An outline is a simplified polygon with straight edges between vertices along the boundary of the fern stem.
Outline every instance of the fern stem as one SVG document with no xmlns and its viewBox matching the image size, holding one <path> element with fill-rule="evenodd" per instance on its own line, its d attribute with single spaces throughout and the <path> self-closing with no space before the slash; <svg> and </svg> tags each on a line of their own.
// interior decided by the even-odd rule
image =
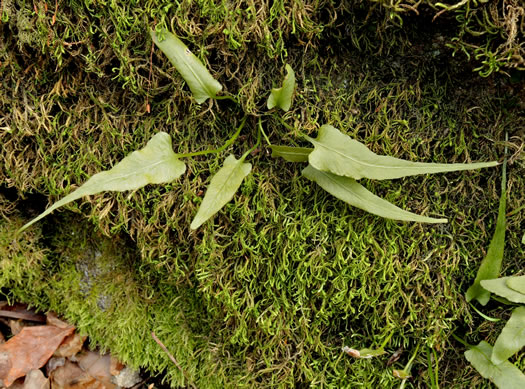
<svg viewBox="0 0 525 389">
<path fill-rule="evenodd" d="M 234 97 L 230 95 L 225 95 L 217 96 L 217 95 L 213 97 L 213 99 L 218 100 L 230 100 L 237 104 L 238 105 L 240 104 L 238 100 Z"/>
<path fill-rule="evenodd" d="M 252 152 L 259 146 L 261 142 L 261 138 L 262 126 L 261 118 L 259 118 L 258 123 L 257 141 L 255 145 L 250 149 L 244 153 L 240 160 L 242 161 Z"/>
<path fill-rule="evenodd" d="M 237 129 L 236 131 L 230 139 L 223 145 L 217 149 L 211 149 L 195 152 L 182 154 L 178 154 L 179 159 L 180 158 L 184 158 L 197 156 L 209 154 L 214 154 L 219 153 L 223 151 L 228 147 L 236 140 L 245 124 L 247 118 L 246 114 L 242 120 L 240 125 Z"/>
</svg>

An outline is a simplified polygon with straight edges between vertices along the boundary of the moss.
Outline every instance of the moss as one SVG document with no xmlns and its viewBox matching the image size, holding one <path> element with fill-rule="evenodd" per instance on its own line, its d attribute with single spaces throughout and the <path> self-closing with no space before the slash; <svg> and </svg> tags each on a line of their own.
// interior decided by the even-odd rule
<svg viewBox="0 0 525 389">
<path fill-rule="evenodd" d="M 373 4 L 379 6 L 384 12 L 383 26 L 394 25 L 403 26 L 407 19 L 407 15 L 432 15 L 432 22 L 440 21 L 442 25 L 453 33 L 445 42 L 447 46 L 453 50 L 452 55 L 465 55 L 467 59 L 473 61 L 476 65 L 475 69 L 481 76 L 486 77 L 494 72 L 508 72 L 513 69 L 525 70 L 525 53 L 523 37 L 525 33 L 525 9 L 522 2 L 518 0 L 471 1 L 460 1 L 449 4 L 434 0 L 425 0 L 421 1 L 411 0 L 392 1 L 388 0 L 361 0 L 361 5 Z"/>
<path fill-rule="evenodd" d="M 31 201 L 31 193 L 41 193 L 49 203 L 65 195 L 93 174 L 110 167 L 128 153 L 143 146 L 156 131 L 170 132 L 176 152 L 189 152 L 221 145 L 239 124 L 244 111 L 256 116 L 264 111 L 267 94 L 286 61 L 296 70 L 298 85 L 294 105 L 283 119 L 295 129 L 289 130 L 270 117 L 263 125 L 273 143 L 304 145 L 300 132 L 311 134 L 326 121 L 362 141 L 378 152 L 408 159 L 441 162 L 485 161 L 502 158 L 505 130 L 510 138 L 508 239 L 504 273 L 522 271 L 523 247 L 520 243 L 523 214 L 517 210 L 524 195 L 522 143 L 524 123 L 519 83 L 501 76 L 480 79 L 460 58 L 451 59 L 445 43 L 457 33 L 421 17 L 404 15 L 403 27 L 385 24 L 382 8 L 370 9 L 365 3 L 318 1 L 261 3 L 196 1 L 170 2 L 72 2 L 55 9 L 33 9 L 33 5 L 19 0 L 14 7 L 29 18 L 28 28 L 36 40 L 21 44 L 14 15 L 0 27 L 5 39 L 0 41 L 0 100 L 1 182 L 19 194 L 1 202 L 1 279 L 4 294 L 45 309 L 53 309 L 69 318 L 99 346 L 110 349 L 127 363 L 167 374 L 165 379 L 175 388 L 189 383 L 151 338 L 151 330 L 166 344 L 197 388 L 310 386 L 347 387 L 360 383 L 365 387 L 397 387 L 384 359 L 355 361 L 340 353 L 341 346 L 377 346 L 393 332 L 387 351 L 407 350 L 395 367 L 402 367 L 417 344 L 437 350 L 441 385 L 445 387 L 464 387 L 479 382 L 476 373 L 466 366 L 461 347 L 450 338 L 453 331 L 474 341 L 492 336 L 499 329 L 479 325 L 483 321 L 469 310 L 462 296 L 474 276 L 496 221 L 500 172 L 494 169 L 364 184 L 393 203 L 416 212 L 450 217 L 450 224 L 440 227 L 387 221 L 344 205 L 301 177 L 299 166 L 272 159 L 264 147 L 251 157 L 254 169 L 233 201 L 199 231 L 191 233 L 189 227 L 211 174 L 217 170 L 228 151 L 240 155 L 255 143 L 255 119 L 251 116 L 238 142 L 217 159 L 202 156 L 191 160 L 183 178 L 167 186 L 150 186 L 131 193 L 107 193 L 79 200 L 16 239 L 14 230 L 44 206 Z M 146 29 L 156 23 L 165 25 L 179 34 L 231 93 L 239 92 L 242 109 L 224 100 L 196 106 L 187 88 L 160 52 L 152 52 Z M 416 357 L 414 387 L 429 384 L 426 354 Z M 508 311 L 494 307 L 489 314 L 504 317 Z"/>
</svg>

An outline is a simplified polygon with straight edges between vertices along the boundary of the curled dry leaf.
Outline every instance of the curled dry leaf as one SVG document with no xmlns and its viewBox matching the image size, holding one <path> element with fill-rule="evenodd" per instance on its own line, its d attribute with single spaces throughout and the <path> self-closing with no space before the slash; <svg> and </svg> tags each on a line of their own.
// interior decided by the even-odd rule
<svg viewBox="0 0 525 389">
<path fill-rule="evenodd" d="M 23 321 L 18 319 L 19 320 L 8 320 L 8 322 L 11 332 L 13 336 L 19 334 L 21 331 L 26 325 L 27 324 Z"/>
<path fill-rule="evenodd" d="M 51 372 L 52 372 L 57 369 L 57 368 L 65 365 L 66 359 L 63 357 L 53 357 L 47 362 L 46 367 L 46 372 L 47 376 L 50 376 Z"/>
<path fill-rule="evenodd" d="M 18 378 L 20 379 L 15 380 L 9 388 L 10 389 L 23 389 L 24 385 L 24 379 L 22 378 Z"/>
<path fill-rule="evenodd" d="M 342 351 L 351 356 L 355 358 L 360 358 L 361 356 L 359 351 L 355 349 L 351 348 L 347 346 L 344 346 L 342 349 Z"/>
<path fill-rule="evenodd" d="M 82 336 L 75 333 L 76 334 L 69 335 L 62 343 L 53 355 L 56 357 L 65 357 L 67 358 L 77 354 L 81 351 L 84 343 L 86 339 L 86 336 Z"/>
<path fill-rule="evenodd" d="M 56 370 L 52 372 L 50 378 L 53 389 L 105 389 L 105 385 L 83 370 L 76 364 L 69 361 L 66 361 L 65 365 L 57 368 Z"/>
<path fill-rule="evenodd" d="M 412 377 L 411 376 L 410 373 L 405 370 L 400 370 L 394 369 L 392 372 L 394 376 L 395 377 L 400 379 L 405 380 Z"/>
<path fill-rule="evenodd" d="M 403 347 L 400 347 L 399 349 L 394 352 L 387 362 L 387 366 L 390 366 L 399 360 L 404 350 Z"/>
<path fill-rule="evenodd" d="M 60 328 L 53 326 L 24 327 L 21 332 L 0 346 L 0 378 L 3 382 L 4 386 L 9 387 L 16 379 L 25 375 L 31 370 L 41 368 L 48 361 L 64 339 L 74 331 L 74 327 Z"/>
<path fill-rule="evenodd" d="M 342 351 L 355 358 L 363 359 L 367 359 L 385 354 L 387 353 L 381 348 L 375 349 L 373 349 L 366 348 L 359 350 L 353 349 L 347 346 L 342 347 Z"/>
<path fill-rule="evenodd" d="M 46 323 L 49 325 L 54 326 L 60 328 L 67 328 L 71 326 L 70 324 L 58 318 L 58 316 L 53 312 L 48 312 L 46 315 Z"/>
<path fill-rule="evenodd" d="M 77 355 L 75 358 L 77 361 L 80 368 L 101 383 L 108 389 L 112 389 L 116 387 L 112 382 L 112 376 L 110 372 L 111 366 L 111 358 L 109 354 L 105 355 L 102 355 L 97 352 L 87 351 Z"/>
<path fill-rule="evenodd" d="M 125 365 L 123 364 L 115 358 L 111 356 L 110 359 L 110 374 L 114 376 L 115 376 L 119 375 L 121 371 L 125 368 Z"/>
<path fill-rule="evenodd" d="M 41 370 L 37 369 L 34 369 L 27 373 L 24 382 L 23 389 L 50 389 L 50 384 L 49 379 L 45 377 Z"/>
</svg>

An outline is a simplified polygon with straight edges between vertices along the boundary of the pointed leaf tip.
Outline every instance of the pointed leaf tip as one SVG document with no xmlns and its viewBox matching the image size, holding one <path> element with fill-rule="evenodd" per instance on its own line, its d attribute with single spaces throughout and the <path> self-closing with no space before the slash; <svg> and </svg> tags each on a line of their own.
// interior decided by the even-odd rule
<svg viewBox="0 0 525 389">
<path fill-rule="evenodd" d="M 204 198 L 195 217 L 190 226 L 192 230 L 199 228 L 205 222 L 213 216 L 226 204 L 231 200 L 246 176 L 251 172 L 252 164 L 243 162 L 242 157 L 239 161 L 232 154 L 225 159 L 224 165 L 212 178 Z"/>
<path fill-rule="evenodd" d="M 492 362 L 497 365 L 505 361 L 525 346 L 525 307 L 518 307 L 513 311 L 509 320 L 496 340 L 491 357 Z"/>
<path fill-rule="evenodd" d="M 481 281 L 497 278 L 500 272 L 504 253 L 506 222 L 506 189 L 504 184 L 506 181 L 506 172 L 503 168 L 502 177 L 502 192 L 500 197 L 498 213 L 495 230 L 485 257 L 482 261 L 479 268 L 475 279 L 473 283 L 468 289 L 466 293 L 467 302 L 476 299 L 482 305 L 486 305 L 490 298 L 490 292 L 481 285 Z"/>
<path fill-rule="evenodd" d="M 306 137 L 314 146 L 314 150 L 309 156 L 309 162 L 314 168 L 341 176 L 346 176 L 357 180 L 363 178 L 376 179 L 380 180 L 401 178 L 407 176 L 483 168 L 498 165 L 497 161 L 483 163 L 461 164 L 441 164 L 413 162 L 392 157 L 379 155 L 371 151 L 363 144 L 342 133 L 332 125 L 324 125 L 320 128 L 317 139 Z"/>
<path fill-rule="evenodd" d="M 213 77 L 202 63 L 179 38 L 166 30 L 162 30 L 158 35 L 154 30 L 150 30 L 150 34 L 154 42 L 168 58 L 187 83 L 197 103 L 201 104 L 209 98 L 215 98 L 218 92 L 222 90 L 222 85 L 216 80 Z"/>
<path fill-rule="evenodd" d="M 96 174 L 76 190 L 54 204 L 40 215 L 23 226 L 18 232 L 21 232 L 56 209 L 82 197 L 106 191 L 119 191 L 136 190 L 148 184 L 159 184 L 173 181 L 184 173 L 186 168 L 184 162 L 180 161 L 172 149 L 171 137 L 166 132 L 160 132 L 153 136 L 144 148 L 133 152 L 118 163 L 111 169 Z"/>
</svg>

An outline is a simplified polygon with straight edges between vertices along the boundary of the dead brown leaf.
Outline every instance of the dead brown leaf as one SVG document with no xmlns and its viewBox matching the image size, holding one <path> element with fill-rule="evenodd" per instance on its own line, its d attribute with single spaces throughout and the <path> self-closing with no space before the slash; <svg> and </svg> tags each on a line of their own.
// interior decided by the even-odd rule
<svg viewBox="0 0 525 389">
<path fill-rule="evenodd" d="M 70 324 L 58 318 L 58 316 L 53 312 L 48 312 L 46 315 L 47 320 L 46 321 L 48 325 L 51 325 L 60 328 L 66 328 L 70 327 Z"/>
<path fill-rule="evenodd" d="M 24 381 L 24 379 L 22 378 L 20 378 L 14 381 L 13 384 L 8 388 L 11 389 L 23 389 Z"/>
<path fill-rule="evenodd" d="M 403 347 L 400 347 L 399 349 L 394 352 L 387 362 L 387 366 L 390 366 L 399 360 L 403 352 Z"/>
<path fill-rule="evenodd" d="M 47 362 L 66 336 L 70 335 L 74 331 L 74 327 L 60 328 L 53 326 L 35 326 L 33 327 L 24 327 L 20 333 L 12 338 L 7 342 L 0 345 L 0 378 L 3 382 L 4 386 L 9 387 L 16 379 L 25 375 L 31 370 L 40 368 Z"/>
<path fill-rule="evenodd" d="M 35 369 L 28 372 L 25 378 L 24 382 L 23 389 L 49 389 L 50 387 L 49 379 L 45 377 L 41 370 Z"/>
<path fill-rule="evenodd" d="M 112 357 L 110 359 L 110 374 L 114 376 L 116 376 L 124 369 L 125 365 L 118 361 L 116 358 Z"/>
<path fill-rule="evenodd" d="M 53 357 L 47 362 L 46 367 L 46 373 L 48 377 L 49 377 L 51 373 L 59 367 L 64 366 L 66 361 L 64 357 Z"/>
<path fill-rule="evenodd" d="M 26 325 L 26 323 L 21 320 L 17 320 L 9 319 L 8 322 L 11 332 L 13 336 L 19 334 L 21 331 Z"/>
<path fill-rule="evenodd" d="M 27 308 L 27 305 L 23 304 L 19 304 L 9 305 L 5 304 L 0 306 L 0 317 L 12 318 L 16 319 L 20 319 L 28 321 L 38 322 L 45 323 L 45 316 L 37 313 L 36 311 Z"/>
<path fill-rule="evenodd" d="M 87 351 L 77 355 L 75 358 L 81 368 L 102 383 L 106 388 L 111 389 L 117 388 L 116 387 L 111 381 L 112 377 L 110 371 L 111 363 L 111 359 L 110 354 L 102 355 L 97 352 L 91 351 Z"/>
<path fill-rule="evenodd" d="M 86 337 L 75 333 L 68 336 L 64 340 L 57 350 L 52 354 L 57 357 L 64 357 L 68 358 L 76 354 L 81 351 Z"/>
<path fill-rule="evenodd" d="M 51 383 L 51 389 L 105 389 L 104 385 L 82 369 L 75 363 L 68 361 L 66 361 L 64 366 L 59 367 L 51 373 L 50 377 Z"/>
</svg>

